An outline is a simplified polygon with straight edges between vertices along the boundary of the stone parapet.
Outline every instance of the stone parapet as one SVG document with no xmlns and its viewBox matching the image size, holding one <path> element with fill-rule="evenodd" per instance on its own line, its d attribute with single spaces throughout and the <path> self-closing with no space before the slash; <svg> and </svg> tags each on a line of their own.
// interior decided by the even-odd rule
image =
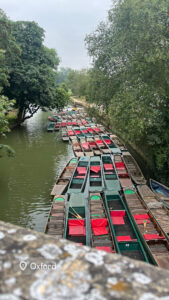
<svg viewBox="0 0 169 300">
<path fill-rule="evenodd" d="M 115 254 L 108 254 L 102 251 L 98 251 L 88 247 L 76 245 L 65 240 L 59 240 L 37 232 L 12 225 L 4 222 L 0 222 L 0 300 L 18 300 L 23 299 L 50 300 L 61 299 L 86 300 L 127 299 L 152 300 L 169 300 L 169 272 L 159 268 Z"/>
</svg>

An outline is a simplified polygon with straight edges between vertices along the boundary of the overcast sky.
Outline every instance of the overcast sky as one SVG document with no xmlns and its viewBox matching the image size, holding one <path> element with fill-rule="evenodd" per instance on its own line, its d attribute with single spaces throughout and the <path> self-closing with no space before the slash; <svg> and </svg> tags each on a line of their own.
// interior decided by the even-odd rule
<svg viewBox="0 0 169 300">
<path fill-rule="evenodd" d="M 61 60 L 60 66 L 78 69 L 89 66 L 90 59 L 87 55 L 87 50 L 85 49 L 84 40 L 86 34 L 93 32 L 96 28 L 100 21 L 105 20 L 108 11 L 111 6 L 112 0 L 26 0 L 0 0 L 0 8 L 4 10 L 8 17 L 13 20 L 24 20 L 37 22 L 45 31 L 46 38 L 45 39 L 45 45 L 51 48 L 55 48 Z"/>
</svg>

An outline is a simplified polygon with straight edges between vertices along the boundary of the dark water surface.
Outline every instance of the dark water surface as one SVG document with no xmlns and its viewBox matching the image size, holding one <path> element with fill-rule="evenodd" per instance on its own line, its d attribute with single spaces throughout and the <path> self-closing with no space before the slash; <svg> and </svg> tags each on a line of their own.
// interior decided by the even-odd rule
<svg viewBox="0 0 169 300">
<path fill-rule="evenodd" d="M 34 117 L 26 121 L 22 127 L 12 131 L 6 138 L 1 138 L 0 143 L 4 143 L 10 145 L 16 151 L 16 155 L 14 159 L 6 157 L 0 158 L 0 220 L 22 226 L 34 229 L 38 231 L 43 231 L 51 204 L 50 195 L 51 190 L 58 176 L 70 158 L 74 156 L 70 145 L 61 141 L 59 132 L 49 133 L 46 131 L 48 121 L 47 118 L 52 113 L 39 111 Z"/>
</svg>

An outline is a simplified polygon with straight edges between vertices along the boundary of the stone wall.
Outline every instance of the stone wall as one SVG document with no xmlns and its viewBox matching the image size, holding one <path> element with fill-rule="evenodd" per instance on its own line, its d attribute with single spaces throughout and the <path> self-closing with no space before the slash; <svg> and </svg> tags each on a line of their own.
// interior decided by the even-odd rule
<svg viewBox="0 0 169 300">
<path fill-rule="evenodd" d="M 169 300 L 169 272 L 162 269 L 115 254 L 107 254 L 104 252 L 70 243 L 65 240 L 58 240 L 43 234 L 2 222 L 0 222 L 0 300 L 16 300 L 25 299 L 48 300 L 61 299 L 86 300 L 127 299 L 152 300 Z"/>
</svg>

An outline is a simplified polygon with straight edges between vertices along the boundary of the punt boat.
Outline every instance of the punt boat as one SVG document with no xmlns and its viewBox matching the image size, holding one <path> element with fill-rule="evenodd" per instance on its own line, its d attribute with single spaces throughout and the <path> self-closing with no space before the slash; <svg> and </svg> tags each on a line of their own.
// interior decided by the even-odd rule
<svg viewBox="0 0 169 300">
<path fill-rule="evenodd" d="M 55 122 L 51 122 L 48 124 L 47 131 L 49 132 L 53 132 L 55 128 L 56 123 Z"/>
<path fill-rule="evenodd" d="M 118 178 L 113 162 L 111 155 L 102 155 L 101 157 L 103 169 L 103 175 L 105 187 L 106 190 L 112 190 L 117 192 L 121 190 L 120 184 Z"/>
<path fill-rule="evenodd" d="M 124 146 L 116 135 L 112 134 L 110 134 L 110 137 L 115 145 L 116 145 L 116 147 L 120 148 L 121 151 L 124 152 L 122 151 L 127 151 L 126 147 Z"/>
<path fill-rule="evenodd" d="M 149 210 L 152 215 L 152 216 L 156 221 L 160 227 L 164 236 L 165 236 L 168 241 L 169 241 L 169 211 L 164 205 L 161 201 L 160 203 L 159 200 L 156 196 L 147 185 L 140 185 L 136 187 L 141 198 L 144 202 L 146 206 Z"/>
<path fill-rule="evenodd" d="M 57 194 L 64 194 L 68 187 L 69 182 L 72 175 L 74 171 L 77 164 L 78 160 L 77 158 L 72 158 L 68 163 L 61 173 L 56 182 L 51 192 L 51 196 L 53 197 Z"/>
<path fill-rule="evenodd" d="M 65 211 L 66 205 L 66 200 L 67 196 L 63 195 L 55 195 L 52 204 L 48 217 L 44 233 L 50 235 L 54 236 L 58 238 L 63 238 L 64 236 L 65 225 L 65 221 L 66 209 Z"/>
<path fill-rule="evenodd" d="M 98 147 L 97 143 L 94 141 L 89 141 L 89 145 L 92 150 L 95 156 L 96 155 L 101 155 L 101 152 L 99 148 Z"/>
<path fill-rule="evenodd" d="M 118 175 L 119 180 L 122 187 L 122 188 L 129 187 L 133 187 L 133 184 L 127 170 L 124 162 L 121 155 L 117 154 L 115 154 L 114 157 L 114 162 L 116 170 L 116 171 Z"/>
<path fill-rule="evenodd" d="M 150 179 L 150 185 L 152 190 L 155 194 L 159 200 L 160 202 L 161 200 L 168 209 L 169 209 L 169 188 L 166 186 L 152 179 Z"/>
<path fill-rule="evenodd" d="M 90 192 L 103 191 L 104 187 L 102 172 L 102 165 L 101 160 L 99 156 L 95 156 L 90 158 L 89 178 L 89 184 L 88 182 L 89 187 L 88 188 Z"/>
<path fill-rule="evenodd" d="M 87 178 L 89 166 L 90 158 L 91 157 L 85 156 L 81 157 L 80 156 L 78 163 L 70 180 L 70 182 L 68 188 L 68 193 L 82 193 L 84 190 Z"/>
<path fill-rule="evenodd" d="M 90 243 L 90 238 L 88 226 L 89 219 L 87 216 L 89 215 L 87 211 L 86 199 L 85 198 L 83 193 L 79 193 L 75 194 L 73 192 L 70 196 L 68 203 L 67 201 L 66 214 L 66 218 L 65 227 L 64 238 L 77 243 L 81 245 L 89 245 Z"/>
<path fill-rule="evenodd" d="M 75 156 L 77 157 L 81 157 L 84 156 L 84 153 L 81 147 L 81 144 L 77 142 L 72 142 L 73 151 Z"/>
<path fill-rule="evenodd" d="M 98 147 L 101 152 L 101 153 L 106 154 L 111 153 L 111 152 L 107 145 L 106 146 L 102 139 L 98 139 L 100 140 L 96 140 L 96 143 Z"/>
<path fill-rule="evenodd" d="M 169 270 L 169 243 L 164 237 L 160 227 L 147 208 L 134 189 L 130 188 L 127 188 L 123 190 L 125 199 L 132 215 L 133 219 L 137 225 L 138 228 L 142 236 L 142 242 L 147 244 L 156 263 L 159 267 L 164 268 Z"/>
<path fill-rule="evenodd" d="M 140 168 L 135 160 L 132 155 L 128 152 L 123 152 L 122 156 L 126 167 L 130 176 L 135 183 L 135 184 L 139 185 L 140 184 L 146 184 L 146 181 L 142 172 Z"/>
<path fill-rule="evenodd" d="M 104 194 L 105 204 L 112 230 L 114 237 L 116 248 L 118 253 L 136 260 L 140 260 L 146 262 L 151 262 L 150 258 L 152 253 L 147 253 L 144 248 L 142 244 L 138 233 L 133 221 L 127 208 L 120 194 L 112 191 L 105 191 Z"/>
<path fill-rule="evenodd" d="M 82 142 L 81 145 L 82 150 L 83 150 L 85 155 L 88 156 L 94 156 L 93 152 L 89 144 L 89 142 Z"/>
<path fill-rule="evenodd" d="M 115 154 L 116 153 L 121 153 L 121 152 L 120 148 L 116 147 L 115 145 L 108 135 L 106 135 L 102 134 L 101 137 L 104 142 L 108 147 L 110 149 L 111 153 Z"/>
<path fill-rule="evenodd" d="M 99 250 L 103 250 L 107 252 L 114 253 L 115 251 L 115 247 L 112 233 L 110 227 L 109 221 L 107 217 L 107 213 L 106 213 L 102 197 L 100 193 L 90 193 L 89 196 L 90 217 L 91 233 L 91 246 Z"/>
</svg>

